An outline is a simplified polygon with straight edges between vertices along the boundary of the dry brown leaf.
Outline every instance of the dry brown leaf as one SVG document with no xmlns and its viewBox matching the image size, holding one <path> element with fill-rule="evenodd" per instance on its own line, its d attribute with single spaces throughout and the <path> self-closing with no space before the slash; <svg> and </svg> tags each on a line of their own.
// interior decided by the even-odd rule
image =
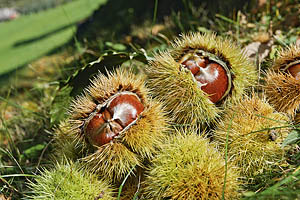
<svg viewBox="0 0 300 200">
<path fill-rule="evenodd" d="M 157 35 L 159 32 L 165 29 L 165 26 L 160 24 L 156 24 L 158 25 L 154 25 L 151 31 L 153 35 Z"/>
<path fill-rule="evenodd" d="M 299 35 L 296 41 L 296 45 L 300 47 L 300 37 Z"/>
<path fill-rule="evenodd" d="M 267 0 L 259 0 L 258 3 L 259 8 L 260 7 L 264 6 L 267 2 Z"/>
<path fill-rule="evenodd" d="M 254 41 L 257 42 L 265 43 L 269 42 L 271 38 L 269 33 L 267 32 L 259 32 L 261 33 L 257 33 L 253 38 Z"/>
<path fill-rule="evenodd" d="M 0 200 L 11 200 L 11 197 L 6 198 L 3 194 L 0 194 Z"/>
<path fill-rule="evenodd" d="M 250 59 L 254 61 L 258 61 L 260 63 L 268 56 L 271 50 L 271 48 L 273 44 L 273 40 L 269 40 L 269 42 L 268 43 L 254 42 L 253 42 L 249 44 L 245 47 L 244 46 L 244 50 L 246 54 Z"/>
</svg>

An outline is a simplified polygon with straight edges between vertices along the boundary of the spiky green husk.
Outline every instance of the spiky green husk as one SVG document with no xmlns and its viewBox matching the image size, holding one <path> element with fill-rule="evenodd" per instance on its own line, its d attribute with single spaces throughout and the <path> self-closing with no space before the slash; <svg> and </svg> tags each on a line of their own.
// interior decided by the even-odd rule
<svg viewBox="0 0 300 200">
<path fill-rule="evenodd" d="M 300 110 L 300 81 L 296 79 L 289 74 L 284 74 L 281 72 L 277 73 L 273 71 L 269 71 L 265 79 L 266 80 L 266 84 L 264 88 L 265 89 L 265 93 L 267 97 L 269 102 L 275 107 L 275 109 L 281 112 L 284 112 L 292 116 L 295 116 L 297 110 Z"/>
<path fill-rule="evenodd" d="M 207 34 L 193 33 L 184 35 L 173 43 L 173 49 L 163 52 L 156 55 L 154 61 L 150 61 L 150 65 L 147 69 L 147 74 L 149 78 L 148 84 L 156 96 L 165 102 L 167 110 L 171 112 L 176 123 L 190 124 L 192 125 L 213 122 L 224 107 L 230 102 L 239 99 L 245 92 L 246 88 L 254 85 L 257 78 L 257 73 L 254 66 L 247 58 L 237 44 L 228 39 L 224 39 L 213 34 Z M 232 75 L 232 84 L 233 86 L 228 96 L 217 106 L 210 101 L 207 94 L 200 90 L 189 70 L 180 69 L 179 60 L 190 50 L 202 50 L 214 54 L 227 65 Z"/>
<path fill-rule="evenodd" d="M 200 122 L 200 123 L 204 122 L 208 123 L 214 119 L 218 116 L 219 110 L 209 99 L 207 94 L 200 90 L 194 80 L 189 71 L 185 70 L 180 71 L 180 64 L 173 59 L 169 52 L 165 52 L 155 56 L 155 62 L 150 62 L 150 67 L 146 69 L 149 79 L 148 84 L 157 98 L 165 102 L 166 109 L 171 112 L 171 116 L 176 123 L 196 125 Z"/>
<path fill-rule="evenodd" d="M 228 158 L 236 165 L 240 167 L 241 171 L 241 175 L 246 177 L 251 178 L 275 167 L 283 159 L 284 153 L 284 149 L 280 146 L 283 140 L 289 134 L 289 128 L 286 128 L 289 124 L 289 118 L 284 114 L 276 112 L 264 99 L 262 100 L 257 96 L 253 94 L 253 97 L 246 97 L 238 103 L 227 109 L 224 117 L 217 129 L 214 136 L 215 142 L 219 144 L 221 150 L 225 152 L 227 136 L 228 138 Z M 285 127 L 285 128 L 278 128 L 280 127 Z"/>
<path fill-rule="evenodd" d="M 288 64 L 293 62 L 297 60 L 300 60 L 300 46 L 294 45 L 292 45 L 285 49 L 282 49 L 279 53 L 278 57 L 274 62 L 273 67 L 272 65 L 273 70 L 278 71 L 284 69 Z"/>
<path fill-rule="evenodd" d="M 296 112 L 300 110 L 300 82 L 293 77 L 289 74 L 283 72 L 287 65 L 295 61 L 300 60 L 300 47 L 296 46 L 297 45 L 293 45 L 285 49 L 281 50 L 278 57 L 275 61 L 269 72 L 267 74 L 265 79 L 266 83 L 264 89 L 269 102 L 275 107 L 275 109 L 281 112 L 284 112 L 294 117 Z"/>
<path fill-rule="evenodd" d="M 144 174 L 143 176 L 145 170 L 141 168 L 139 168 L 136 173 L 130 175 L 123 186 L 121 186 L 121 182 L 118 186 L 119 188 L 122 187 L 122 190 L 120 194 L 120 200 L 131 200 L 135 198 L 139 198 L 141 195 L 141 182 L 142 182 L 144 178 Z M 142 197 L 141 199 L 143 199 Z"/>
<path fill-rule="evenodd" d="M 296 125 L 300 125 L 300 112 L 298 112 L 295 117 L 294 121 Z"/>
<path fill-rule="evenodd" d="M 74 161 L 78 158 L 82 156 L 84 152 L 82 150 L 86 148 L 86 144 L 83 139 L 83 138 L 76 136 L 76 131 L 72 130 L 72 128 L 67 120 L 61 122 L 59 126 L 54 132 L 54 137 L 53 135 L 54 140 L 53 149 L 54 149 L 53 156 L 53 160 L 60 161 L 64 161 L 66 157 L 67 158 Z"/>
<path fill-rule="evenodd" d="M 119 180 L 127 174 L 134 166 L 138 166 L 143 167 L 142 162 L 146 159 L 151 159 L 156 151 L 157 149 L 157 145 L 161 143 L 164 136 L 164 133 L 167 129 L 167 121 L 163 114 L 160 104 L 156 102 L 152 101 L 141 115 L 141 118 L 137 121 L 135 125 L 131 127 L 125 133 L 121 140 L 98 147 L 98 150 L 94 153 L 82 159 L 92 170 L 100 174 L 104 174 L 111 179 Z"/>
<path fill-rule="evenodd" d="M 109 143 L 97 149 L 94 153 L 90 154 L 85 157 L 81 159 L 84 163 L 88 169 L 99 174 L 103 176 L 103 175 L 110 180 L 120 180 L 127 174 L 128 174 L 131 169 L 137 166 L 142 166 L 141 158 L 137 155 L 128 149 L 124 144 L 120 143 Z"/>
<path fill-rule="evenodd" d="M 61 200 L 72 200 L 76 199 L 85 200 L 98 199 L 109 200 L 113 200 L 113 189 L 107 182 L 103 180 L 99 180 L 96 175 L 92 174 L 85 170 L 81 170 L 79 163 L 69 162 L 64 164 L 57 164 L 54 169 L 48 170 L 44 170 L 41 175 L 39 175 L 35 178 L 35 182 L 31 182 L 30 186 L 34 194 L 28 198 L 38 200 L 46 200 L 50 199 Z"/>
<path fill-rule="evenodd" d="M 221 155 L 207 140 L 191 131 L 178 131 L 171 136 L 165 144 L 161 145 L 161 150 L 152 162 L 148 174 L 145 179 L 144 184 L 144 189 L 147 199 L 161 199 L 165 198 L 170 199 L 187 199 L 191 200 L 196 199 L 221 199 L 224 186 L 225 172 L 225 162 Z M 233 166 L 229 162 L 227 165 L 226 186 L 224 192 L 224 199 L 232 199 L 237 197 L 238 182 L 237 180 L 238 176 Z"/>
<path fill-rule="evenodd" d="M 111 180 L 118 181 L 127 174 L 130 170 L 136 166 L 142 166 L 142 162 L 146 159 L 151 159 L 156 150 L 156 146 L 161 142 L 167 129 L 168 120 L 162 108 L 161 104 L 157 101 L 150 99 L 148 92 L 144 85 L 144 78 L 140 76 L 136 76 L 132 72 L 118 69 L 114 72 L 110 73 L 106 76 L 100 74 L 93 80 L 91 85 L 86 89 L 84 94 L 76 99 L 71 106 L 69 119 L 63 124 L 59 131 L 56 132 L 56 138 L 58 146 L 58 152 L 70 152 L 67 154 L 76 159 L 80 158 L 86 166 L 94 172 L 103 175 Z M 97 105 L 104 103 L 113 95 L 125 91 L 136 93 L 145 107 L 144 111 L 140 115 L 138 120 L 129 129 L 122 133 L 121 137 L 115 139 L 111 142 L 102 146 L 92 147 L 85 136 L 83 131 L 84 125 L 90 113 L 95 110 Z"/>
</svg>

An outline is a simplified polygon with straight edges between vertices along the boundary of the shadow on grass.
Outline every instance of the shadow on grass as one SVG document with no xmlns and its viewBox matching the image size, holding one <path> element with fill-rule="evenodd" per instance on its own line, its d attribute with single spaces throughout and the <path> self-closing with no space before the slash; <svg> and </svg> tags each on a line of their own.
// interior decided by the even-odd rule
<svg viewBox="0 0 300 200">
<path fill-rule="evenodd" d="M 39 41 L 68 28 L 74 25 L 77 25 L 77 30 L 74 36 L 79 42 L 90 41 L 97 41 L 97 38 L 101 38 L 101 40 L 109 40 L 114 37 L 121 38 L 121 35 L 128 35 L 132 30 L 132 24 L 142 24 L 146 19 L 151 20 L 153 19 L 153 14 L 155 5 L 155 1 L 143 2 L 145 1 L 133 0 L 126 1 L 118 0 L 110 0 L 104 5 L 100 5 L 98 9 L 88 18 L 84 20 L 64 26 L 39 36 L 18 41 L 12 46 L 16 47 L 31 44 Z M 157 12 L 156 22 L 160 22 L 164 20 L 166 16 L 169 16 L 173 13 L 181 12 L 182 14 L 187 13 L 189 10 L 183 2 L 192 3 L 194 8 L 195 7 L 202 5 L 202 1 L 198 2 L 193 2 L 189 0 L 179 1 L 165 0 L 167 1 L 159 1 Z M 204 0 L 206 10 L 210 10 L 210 16 L 214 16 L 215 12 L 224 11 L 219 13 L 226 13 L 233 8 L 240 10 L 247 3 L 236 3 L 240 0 L 229 0 L 230 4 L 226 6 L 220 4 L 216 5 L 211 3 L 210 0 Z M 14 70 L 0 75 L 0 84 L 5 84 L 9 77 L 14 75 L 19 70 L 27 66 L 31 62 L 37 59 L 33 59 Z M 62 46 L 61 46 L 51 50 L 43 55 L 50 55 L 58 52 L 68 46 L 74 45 L 74 40 L 73 38 L 65 42 Z"/>
<path fill-rule="evenodd" d="M 168 17 L 172 17 L 176 12 L 182 21 L 181 24 L 185 30 L 184 31 L 191 31 L 190 29 L 192 25 L 189 22 L 191 21 L 192 12 L 201 7 L 207 12 L 209 19 L 214 19 L 216 13 L 226 16 L 231 18 L 234 12 L 232 11 L 243 10 L 249 8 L 252 1 L 229 0 L 225 1 L 219 0 L 211 1 L 213 0 L 205 0 L 199 1 L 187 0 L 177 1 L 171 0 L 157 1 L 158 5 L 157 6 L 156 18 L 154 19 L 155 0 L 150 1 L 130 0 L 125 1 L 123 0 L 109 0 L 105 5 L 101 5 L 91 16 L 89 20 L 87 20 L 78 27 L 76 34 L 78 41 L 83 41 L 84 39 L 91 40 L 95 40 L 95 38 L 113 38 L 111 37 L 119 38 L 131 32 L 134 27 L 131 25 L 141 25 L 147 20 L 153 20 L 159 23 L 164 21 Z M 209 28 L 210 24 L 208 20 L 204 20 L 205 16 L 200 15 L 196 20 L 202 22 L 201 26 Z"/>
<path fill-rule="evenodd" d="M 51 31 L 44 34 L 40 35 L 39 36 L 24 40 L 21 40 L 14 43 L 13 47 L 17 47 L 30 44 L 35 42 L 39 42 L 41 40 L 46 38 L 50 36 L 58 33 L 73 26 L 79 25 L 78 24 L 78 22 L 74 22 L 76 23 L 73 23 L 63 26 Z"/>
<path fill-rule="evenodd" d="M 81 23 L 82 23 L 80 20 L 79 22 L 75 22 L 58 28 L 49 32 L 29 39 L 23 40 L 18 41 L 13 44 L 13 47 L 17 48 L 18 47 L 31 44 L 39 41 L 58 33 L 63 31 L 73 26 L 77 26 Z M 39 58 L 35 58 L 31 60 L 16 68 L 4 73 L 0 74 L 0 87 L 1 89 L 1 85 L 5 85 L 9 81 L 11 77 L 15 76 L 17 72 L 28 66 L 28 64 Z M 52 55 L 61 51 L 61 50 L 71 46 L 75 46 L 75 45 L 74 37 L 68 40 L 63 44 L 60 46 L 53 49 L 51 49 L 42 56 L 47 56 Z"/>
<path fill-rule="evenodd" d="M 7 84 L 10 80 L 10 79 L 16 75 L 17 75 L 18 72 L 23 70 L 25 68 L 29 66 L 27 65 L 38 59 L 40 58 L 35 58 L 31 60 L 30 60 L 22 65 L 21 65 L 18 67 L 7 72 L 0 74 L 0 89 L 3 87 L 7 86 Z M 68 40 L 65 43 L 60 46 L 53 49 L 51 49 L 46 53 L 42 56 L 41 57 L 45 56 L 49 56 L 57 53 L 62 51 L 62 50 L 71 46 L 71 45 L 75 45 L 74 39 L 72 38 Z"/>
</svg>

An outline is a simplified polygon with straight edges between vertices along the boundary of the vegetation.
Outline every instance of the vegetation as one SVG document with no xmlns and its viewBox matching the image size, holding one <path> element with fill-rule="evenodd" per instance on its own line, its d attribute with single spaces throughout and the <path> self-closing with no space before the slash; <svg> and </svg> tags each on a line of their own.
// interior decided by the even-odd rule
<svg viewBox="0 0 300 200">
<path fill-rule="evenodd" d="M 138 4 L 134 7 L 135 1 L 111 0 L 99 8 L 93 15 L 94 20 L 89 20 L 76 27 L 78 22 L 90 15 L 92 11 L 106 1 L 103 0 L 76 0 L 58 7 L 34 14 L 21 17 L 15 21 L 0 23 L 0 70 L 1 78 L 9 77 L 1 80 L 0 93 L 0 199 L 18 199 L 33 195 L 29 183 L 40 190 L 35 181 L 46 183 L 43 178 L 55 175 L 54 168 L 61 165 L 55 165 L 52 161 L 54 142 L 53 134 L 57 129 L 60 123 L 66 119 L 66 112 L 73 97 L 80 93 L 89 82 L 89 78 L 99 71 L 106 73 L 104 66 L 109 70 L 117 66 L 133 69 L 135 73 L 144 73 L 144 67 L 156 52 L 166 49 L 174 38 L 181 32 L 198 31 L 202 33 L 213 32 L 222 37 L 229 37 L 242 46 L 246 54 L 260 71 L 258 77 L 261 84 L 266 71 L 270 68 L 272 61 L 278 57 L 278 50 L 291 44 L 300 42 L 300 6 L 296 0 L 277 0 L 253 1 L 239 5 L 233 0 L 222 11 L 222 0 L 216 9 L 208 1 L 204 1 L 200 4 L 189 0 L 184 0 L 176 5 L 165 3 L 155 0 L 138 10 Z M 255 184 L 244 184 L 241 189 L 242 199 L 299 199 L 300 189 L 300 129 L 299 124 L 288 124 L 289 134 L 283 142 L 283 146 L 289 149 L 279 166 L 255 177 Z M 127 178 L 131 178 L 128 174 L 120 186 L 118 197 L 128 187 L 125 183 Z M 134 187 L 135 200 L 140 192 L 140 184 L 133 181 Z M 262 86 L 256 86 L 254 91 L 262 95 Z M 66 167 L 61 172 L 66 173 L 72 168 Z M 17 72 L 10 74 L 6 73 L 18 68 Z M 34 179 L 44 171 L 44 176 Z M 225 149 L 229 148 L 226 137 Z M 254 134 L 262 130 L 253 130 Z M 223 192 L 227 188 L 224 183 Z M 94 60 L 98 62 L 89 63 Z"/>
<path fill-rule="evenodd" d="M 70 0 L 41 0 L 37 1 L 31 0 L 0 0 L 0 7 L 12 7 L 18 10 L 22 15 L 27 14 L 38 12 L 44 10 L 51 8 L 53 8 L 60 5 L 72 1 Z"/>
<path fill-rule="evenodd" d="M 21 17 L 13 21 L 0 23 L 0 41 L 1 45 L 0 50 L 0 59 L 1 61 L 0 74 L 6 73 L 26 64 L 31 61 L 59 48 L 71 40 L 76 30 L 76 24 L 91 14 L 93 10 L 97 8 L 100 3 L 104 3 L 104 0 L 89 1 L 81 0 L 77 0 L 44 12 Z"/>
</svg>

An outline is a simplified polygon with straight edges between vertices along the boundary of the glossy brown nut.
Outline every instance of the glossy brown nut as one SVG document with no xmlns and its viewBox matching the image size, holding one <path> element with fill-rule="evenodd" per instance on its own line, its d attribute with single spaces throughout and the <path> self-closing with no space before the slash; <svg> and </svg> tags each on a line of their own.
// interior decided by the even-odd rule
<svg viewBox="0 0 300 200">
<path fill-rule="evenodd" d="M 103 118 L 106 122 L 107 121 L 111 119 L 112 117 L 112 115 L 107 108 L 102 112 Z"/>
<path fill-rule="evenodd" d="M 108 143 L 112 140 L 117 136 L 119 135 L 119 134 L 123 129 L 117 122 L 111 121 L 113 122 L 108 123 L 104 130 L 103 130 L 100 134 L 93 138 L 97 145 L 101 146 Z"/>
<path fill-rule="evenodd" d="M 197 75 L 196 73 L 195 79 L 201 83 L 207 85 L 203 85 L 201 88 L 204 92 L 210 95 L 209 97 L 212 102 L 215 103 L 219 101 L 224 95 L 227 90 L 228 86 L 228 78 L 225 69 L 220 65 L 216 63 L 209 63 L 206 68 L 200 68 L 202 69 Z"/>
<path fill-rule="evenodd" d="M 90 138 L 93 142 L 93 144 L 98 145 L 96 146 L 101 146 L 108 143 L 114 139 L 114 138 L 119 134 L 112 131 L 108 129 L 110 128 L 106 127 L 108 128 L 103 129 L 103 131 L 97 135 L 94 135 L 94 136 Z"/>
<path fill-rule="evenodd" d="M 195 59 L 195 60 L 199 67 L 205 68 L 209 63 L 209 60 L 208 59 L 200 58 L 199 57 Z"/>
<path fill-rule="evenodd" d="M 132 94 L 120 94 L 120 95 L 113 99 L 108 106 L 109 111 L 112 115 L 112 120 L 117 122 L 124 128 L 137 119 L 138 115 L 144 110 L 144 106 L 138 98 L 138 97 Z"/>
<path fill-rule="evenodd" d="M 132 94 L 120 94 L 113 99 L 106 107 L 103 107 L 101 113 L 98 113 L 89 120 L 87 126 L 85 127 L 85 131 L 86 135 L 91 143 L 95 145 L 100 146 L 110 142 L 112 140 L 126 127 L 135 120 L 136 120 L 138 116 L 144 109 L 144 107 L 138 97 Z"/>
<path fill-rule="evenodd" d="M 294 65 L 288 68 L 287 70 L 292 76 L 296 78 L 296 80 L 300 80 L 300 64 L 295 64 L 297 65 Z"/>
<path fill-rule="evenodd" d="M 96 114 L 89 122 L 86 128 L 86 133 L 92 144 L 99 146 L 101 146 L 107 143 L 108 143 L 118 135 L 123 129 L 121 125 L 116 122 L 112 121 L 108 122 L 109 121 L 104 120 L 104 115 L 102 114 Z M 103 111 L 107 113 L 109 111 Z"/>
<path fill-rule="evenodd" d="M 99 129 L 100 129 L 105 125 L 106 121 L 105 122 L 104 118 L 102 114 L 96 114 L 88 123 L 88 124 L 85 129 L 86 131 L 89 135 L 93 135 L 97 133 Z"/>
<path fill-rule="evenodd" d="M 229 82 L 226 71 L 222 66 L 215 62 L 210 62 L 208 59 L 204 58 L 197 57 L 193 57 L 191 58 L 186 60 L 181 64 L 185 67 L 191 71 L 195 78 L 200 84 L 201 82 L 201 90 L 210 95 L 209 97 L 212 102 L 215 103 L 217 102 L 223 97 L 227 90 L 229 86 Z"/>
<path fill-rule="evenodd" d="M 113 139 L 118 133 L 114 133 L 109 130 L 109 125 L 104 118 L 104 115 L 100 114 L 97 114 L 89 121 L 87 126 L 85 130 L 86 133 L 88 138 L 89 138 L 91 143 L 95 145 L 99 145 L 100 146 L 107 143 Z"/>
<path fill-rule="evenodd" d="M 197 74 L 200 70 L 198 66 L 197 67 L 197 63 L 193 60 L 187 60 L 183 62 L 182 65 L 183 65 L 192 72 L 193 75 Z"/>
</svg>

